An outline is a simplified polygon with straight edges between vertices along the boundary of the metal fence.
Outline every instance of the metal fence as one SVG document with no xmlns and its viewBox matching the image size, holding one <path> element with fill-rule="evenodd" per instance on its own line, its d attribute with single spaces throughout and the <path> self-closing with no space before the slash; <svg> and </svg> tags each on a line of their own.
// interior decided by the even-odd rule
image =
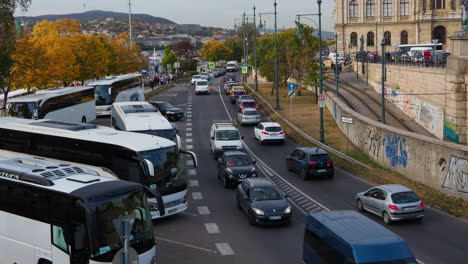
<svg viewBox="0 0 468 264">
<path fill-rule="evenodd" d="M 444 68 L 447 66 L 447 60 L 448 56 L 440 55 L 433 56 L 429 57 L 419 56 L 415 56 L 411 57 L 406 55 L 397 55 L 387 54 L 385 63 L 388 65 L 393 65 L 415 67 L 421 67 Z M 375 63 L 382 64 L 382 56 L 377 56 L 370 54 L 355 54 L 355 60 L 360 63 L 364 60 L 364 63 Z"/>
</svg>

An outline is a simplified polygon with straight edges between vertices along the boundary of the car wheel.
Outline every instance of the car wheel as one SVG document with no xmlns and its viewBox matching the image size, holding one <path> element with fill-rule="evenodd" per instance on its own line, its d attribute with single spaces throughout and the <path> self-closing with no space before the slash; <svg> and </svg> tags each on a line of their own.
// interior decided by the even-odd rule
<svg viewBox="0 0 468 264">
<path fill-rule="evenodd" d="M 218 169 L 218 171 L 217 178 L 220 179 L 221 179 L 221 175 L 219 171 Z"/>
<path fill-rule="evenodd" d="M 252 212 L 250 212 L 248 216 L 250 225 L 255 226 L 256 224 L 255 216 L 254 216 Z"/>
<path fill-rule="evenodd" d="M 229 184 L 225 176 L 222 177 L 223 182 L 223 186 L 226 190 L 227 189 L 229 188 Z"/>
<path fill-rule="evenodd" d="M 327 177 L 330 179 L 334 178 L 334 173 L 332 173 Z"/>
<path fill-rule="evenodd" d="M 392 221 L 388 213 L 386 212 L 384 212 L 383 215 L 383 219 L 385 224 L 389 225 L 392 224 Z"/>
<path fill-rule="evenodd" d="M 357 208 L 359 212 L 364 212 L 364 208 L 361 200 L 359 198 L 357 201 Z"/>
<path fill-rule="evenodd" d="M 304 181 L 308 180 L 309 177 L 306 172 L 304 168 L 302 168 L 301 170 L 301 174 L 300 172 L 301 177 Z"/>
</svg>

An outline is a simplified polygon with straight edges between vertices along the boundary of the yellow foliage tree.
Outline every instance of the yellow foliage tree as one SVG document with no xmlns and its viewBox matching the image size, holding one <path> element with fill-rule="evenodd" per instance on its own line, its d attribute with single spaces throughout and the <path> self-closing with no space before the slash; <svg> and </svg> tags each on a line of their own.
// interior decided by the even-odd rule
<svg viewBox="0 0 468 264">
<path fill-rule="evenodd" d="M 201 54 L 202 58 L 208 61 L 212 61 L 229 60 L 233 54 L 233 50 L 223 43 L 218 41 L 212 40 L 211 40 L 206 43 L 203 46 L 201 50 Z"/>
</svg>

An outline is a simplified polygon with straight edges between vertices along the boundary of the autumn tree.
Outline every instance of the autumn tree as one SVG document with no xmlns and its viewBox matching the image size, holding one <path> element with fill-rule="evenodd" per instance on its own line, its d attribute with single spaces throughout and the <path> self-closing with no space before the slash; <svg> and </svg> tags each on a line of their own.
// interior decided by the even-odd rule
<svg viewBox="0 0 468 264">
<path fill-rule="evenodd" d="M 173 49 L 175 53 L 178 58 L 190 59 L 193 58 L 193 57 L 195 53 L 195 48 L 189 40 L 182 40 L 173 45 L 172 49 Z"/>
<path fill-rule="evenodd" d="M 231 38 L 232 39 L 228 39 L 225 41 L 225 45 L 230 48 L 233 52 L 231 56 L 228 60 L 231 61 L 241 61 L 243 54 L 243 49 L 238 43 L 236 40 Z"/>
<path fill-rule="evenodd" d="M 213 61 L 228 60 L 231 58 L 233 51 L 223 43 L 218 41 L 212 40 L 211 40 L 204 44 L 201 50 L 201 54 L 202 58 L 208 61 Z"/>
</svg>

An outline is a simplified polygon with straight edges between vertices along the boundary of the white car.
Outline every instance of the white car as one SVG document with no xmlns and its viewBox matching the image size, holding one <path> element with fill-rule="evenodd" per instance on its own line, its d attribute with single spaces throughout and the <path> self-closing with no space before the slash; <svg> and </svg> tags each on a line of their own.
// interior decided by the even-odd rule
<svg viewBox="0 0 468 264">
<path fill-rule="evenodd" d="M 202 80 L 205 78 L 201 75 L 193 75 L 191 80 L 191 84 L 194 85 L 198 80 Z"/>
<path fill-rule="evenodd" d="M 262 144 L 268 142 L 277 142 L 283 144 L 285 139 L 285 134 L 282 128 L 281 129 L 281 125 L 275 122 L 262 122 L 257 125 L 254 129 L 254 135 L 257 140 Z"/>
<path fill-rule="evenodd" d="M 209 94 L 210 92 L 209 82 L 206 80 L 200 80 L 196 82 L 195 87 L 195 94 L 200 94 L 204 93 Z"/>
<path fill-rule="evenodd" d="M 211 127 L 210 134 L 210 148 L 216 160 L 224 151 L 231 151 L 238 150 L 243 151 L 243 144 L 242 142 L 243 136 L 240 135 L 240 132 L 233 122 L 229 120 L 227 121 L 214 121 Z"/>
</svg>

